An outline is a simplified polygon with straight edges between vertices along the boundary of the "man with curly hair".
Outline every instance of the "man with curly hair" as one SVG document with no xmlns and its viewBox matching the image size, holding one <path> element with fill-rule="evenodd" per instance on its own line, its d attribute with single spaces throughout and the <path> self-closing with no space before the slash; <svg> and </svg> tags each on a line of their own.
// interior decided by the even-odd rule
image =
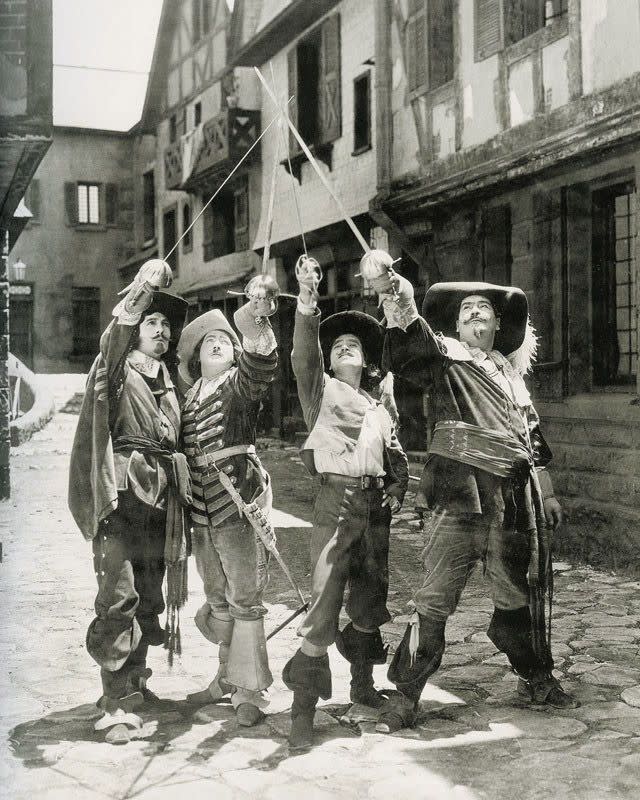
<svg viewBox="0 0 640 800">
<path fill-rule="evenodd" d="M 176 392 L 167 363 L 176 363 L 176 345 L 188 306 L 180 297 L 159 290 L 171 285 L 171 268 L 163 261 L 155 259 L 145 263 L 113 312 L 114 318 L 101 337 L 100 351 L 90 372 L 72 449 L 69 485 L 69 506 L 76 522 L 87 540 L 92 541 L 94 569 L 98 585 L 94 618 L 87 632 L 87 650 L 101 668 L 102 696 L 97 704 L 104 712 L 95 729 L 105 731 L 108 743 L 125 743 L 142 722 L 133 711 L 154 696 L 145 686 L 151 671 L 146 665 L 148 647 L 165 644 L 165 632 L 158 618 L 165 608 L 162 587 L 166 563 L 180 584 L 186 560 L 181 504 L 191 500 L 185 457 L 176 452 L 180 428 L 180 411 Z M 181 584 L 169 600 L 179 607 L 187 587 Z"/>
</svg>

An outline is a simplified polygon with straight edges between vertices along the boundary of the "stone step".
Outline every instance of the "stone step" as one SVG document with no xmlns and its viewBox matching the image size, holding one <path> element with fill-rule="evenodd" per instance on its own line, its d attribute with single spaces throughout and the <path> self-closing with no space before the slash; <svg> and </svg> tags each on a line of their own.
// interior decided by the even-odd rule
<svg viewBox="0 0 640 800">
<path fill-rule="evenodd" d="M 553 452 L 552 471 L 561 470 L 576 473 L 583 472 L 636 477 L 640 477 L 640 455 L 635 449 L 606 446 L 593 446 L 591 442 L 576 442 L 550 441 L 550 446 Z"/>
<path fill-rule="evenodd" d="M 543 417 L 541 421 L 542 432 L 552 448 L 555 443 L 582 443 L 589 447 L 600 447 L 619 448 L 625 450 L 640 449 L 640 425 L 634 422 L 617 421 L 555 417 Z"/>
<path fill-rule="evenodd" d="M 555 490 L 557 495 L 572 498 L 581 498 L 587 505 L 590 501 L 619 504 L 624 507 L 634 508 L 638 506 L 638 493 L 640 489 L 640 476 L 628 475 L 582 472 L 575 472 L 554 467 L 551 471 Z"/>
</svg>

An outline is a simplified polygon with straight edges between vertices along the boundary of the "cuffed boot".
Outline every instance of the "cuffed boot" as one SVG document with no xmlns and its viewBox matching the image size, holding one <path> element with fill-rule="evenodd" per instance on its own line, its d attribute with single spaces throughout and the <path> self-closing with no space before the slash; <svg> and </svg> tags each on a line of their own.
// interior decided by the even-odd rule
<svg viewBox="0 0 640 800">
<path fill-rule="evenodd" d="M 318 657 L 307 656 L 299 649 L 291 660 L 285 665 L 283 672 L 283 680 L 285 684 L 294 694 L 291 712 L 291 719 L 292 723 L 289 738 L 289 745 L 292 750 L 307 750 L 313 745 L 313 722 L 317 703 L 320 697 L 324 699 L 329 699 L 332 691 L 328 654 Z"/>
<path fill-rule="evenodd" d="M 549 651 L 544 664 L 535 651 L 531 640 L 532 622 L 529 606 L 514 610 L 494 609 L 494 613 L 487 633 L 492 642 L 507 655 L 513 670 L 518 676 L 518 694 L 528 699 L 532 704 L 549 705 L 556 708 L 576 708 L 581 704 L 565 691 L 552 673 L 553 661 Z"/>
<path fill-rule="evenodd" d="M 384 701 L 379 692 L 374 689 L 373 670 L 374 664 L 385 664 L 387 657 L 387 648 L 384 647 L 380 631 L 366 632 L 357 630 L 350 622 L 336 637 L 336 644 L 338 651 L 351 663 L 351 681 L 350 698 L 352 703 L 357 703 L 376 708 L 382 707 Z"/>
<path fill-rule="evenodd" d="M 202 634 L 210 641 L 220 645 L 218 654 L 219 662 L 217 673 L 207 688 L 187 695 L 187 701 L 191 703 L 200 704 L 217 703 L 225 697 L 232 694 L 235 688 L 225 681 L 229 651 L 235 620 L 216 617 L 211 613 L 210 606 L 206 604 L 200 608 L 195 617 L 195 623 Z"/>
<path fill-rule="evenodd" d="M 414 652 L 413 643 L 416 639 L 414 625 L 409 623 L 399 647 L 396 651 L 388 670 L 388 677 L 397 687 L 399 694 L 388 699 L 383 706 L 375 730 L 382 733 L 392 733 L 415 724 L 421 695 L 428 678 L 438 669 L 444 652 L 445 642 L 444 636 L 446 621 L 431 619 L 417 612 L 417 647 Z"/>
</svg>

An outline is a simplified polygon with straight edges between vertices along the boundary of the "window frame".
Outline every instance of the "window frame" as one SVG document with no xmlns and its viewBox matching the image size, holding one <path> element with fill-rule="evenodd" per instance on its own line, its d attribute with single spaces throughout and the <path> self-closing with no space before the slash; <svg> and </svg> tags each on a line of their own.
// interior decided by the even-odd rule
<svg viewBox="0 0 640 800">
<path fill-rule="evenodd" d="M 178 274 L 180 262 L 179 256 L 180 248 L 176 247 L 171 256 L 171 260 L 167 259 L 166 252 L 174 247 L 179 238 L 179 225 L 178 204 L 174 203 L 163 208 L 162 213 L 162 238 L 163 258 L 170 264 L 174 277 Z M 168 249 L 165 236 L 166 227 L 165 222 L 166 217 L 173 212 L 174 218 L 175 240 Z"/>
<path fill-rule="evenodd" d="M 192 227 L 190 231 L 185 234 L 185 232 L 193 222 L 193 204 L 191 199 L 187 199 L 182 203 L 181 229 L 182 241 L 181 245 L 183 254 L 191 253 L 193 249 L 193 234 L 194 228 Z M 188 213 L 188 220 L 185 219 L 185 212 Z"/>
<path fill-rule="evenodd" d="M 352 156 L 357 156 L 372 149 L 372 121 L 371 70 L 369 69 L 356 76 L 353 81 L 353 147 Z M 357 85 L 361 83 L 366 83 L 367 90 L 366 107 L 365 111 L 366 115 L 366 141 L 359 145 L 356 138 L 357 124 Z"/>
<path fill-rule="evenodd" d="M 105 216 L 103 208 L 102 191 L 103 184 L 98 182 L 83 180 L 79 180 L 75 182 L 76 186 L 76 225 L 80 227 L 93 228 L 107 225 L 103 217 Z M 95 188 L 97 195 L 97 220 L 91 221 L 91 206 L 90 189 Z M 80 192 L 81 188 L 86 188 L 86 204 L 87 220 L 81 220 L 81 203 Z"/>
</svg>

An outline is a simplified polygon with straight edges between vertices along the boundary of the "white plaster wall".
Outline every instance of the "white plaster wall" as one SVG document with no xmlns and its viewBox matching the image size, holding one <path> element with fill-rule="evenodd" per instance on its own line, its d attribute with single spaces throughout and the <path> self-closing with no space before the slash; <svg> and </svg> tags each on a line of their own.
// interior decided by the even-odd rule
<svg viewBox="0 0 640 800">
<path fill-rule="evenodd" d="M 455 116 L 455 104 L 453 99 L 434 106 L 433 111 L 434 156 L 437 158 L 444 158 L 455 152 L 455 131 L 456 127 Z"/>
<path fill-rule="evenodd" d="M 535 112 L 533 77 L 533 63 L 531 57 L 527 57 L 510 66 L 508 81 L 508 90 L 511 126 L 513 127 L 533 119 Z"/>
<path fill-rule="evenodd" d="M 542 56 L 543 85 L 545 108 L 548 112 L 569 103 L 568 56 L 569 38 L 565 36 L 555 41 L 543 49 Z"/>
<path fill-rule="evenodd" d="M 636 0 L 581 0 L 581 24 L 583 87 L 584 94 L 589 94 L 618 82 L 640 70 L 640 2 Z"/>
<path fill-rule="evenodd" d="M 332 170 L 319 164 L 350 217 L 367 211 L 370 199 L 376 194 L 375 132 L 375 66 L 372 70 L 372 149 L 358 156 L 352 156 L 353 146 L 353 80 L 368 68 L 362 62 L 374 56 L 374 17 L 369 0 L 348 1 L 337 6 L 331 13 L 339 12 L 341 17 L 341 40 L 342 136 L 333 143 Z M 295 186 L 304 230 L 318 229 L 342 219 L 341 213 L 309 163 L 302 164 L 301 184 Z M 271 241 L 275 242 L 298 236 L 300 232 L 293 191 L 293 179 L 282 166 L 278 166 Z M 286 154 L 285 145 L 281 144 L 278 154 L 276 131 L 272 128 L 262 140 L 262 182 L 260 224 L 253 245 L 254 249 L 264 245 L 272 170 L 274 159 L 283 160 Z M 278 93 L 282 95 L 287 89 L 287 50 L 276 53 L 271 62 L 261 66 L 261 70 L 270 84 L 272 65 Z M 262 105 L 263 129 L 274 114 L 274 107 L 268 96 L 263 92 Z"/>
<path fill-rule="evenodd" d="M 264 0 L 256 30 L 256 32 L 263 28 L 292 2 L 292 0 Z M 306 0 L 306 2 L 313 2 L 313 0 Z"/>
<path fill-rule="evenodd" d="M 497 54 L 476 63 L 474 59 L 474 9 L 475 3 L 468 0 L 462 0 L 459 4 L 459 22 L 461 59 L 459 65 L 463 96 L 463 120 L 462 141 L 463 149 L 483 143 L 500 132 L 500 125 L 497 112 L 495 87 L 498 79 L 498 58 Z"/>
</svg>

